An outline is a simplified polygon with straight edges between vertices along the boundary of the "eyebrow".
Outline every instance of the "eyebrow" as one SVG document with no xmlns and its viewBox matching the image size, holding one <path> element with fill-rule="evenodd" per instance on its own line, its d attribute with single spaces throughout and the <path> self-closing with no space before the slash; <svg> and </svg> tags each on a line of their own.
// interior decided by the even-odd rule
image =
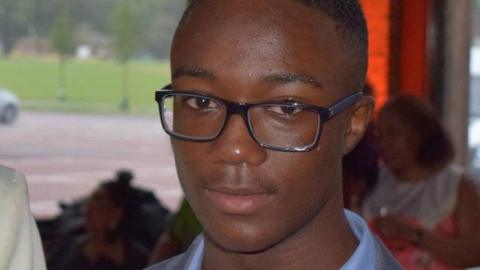
<svg viewBox="0 0 480 270">
<path fill-rule="evenodd" d="M 323 88 L 323 86 L 320 80 L 313 76 L 291 73 L 282 73 L 278 74 L 274 74 L 268 75 L 263 78 L 263 81 L 281 83 L 285 84 L 288 83 L 299 82 L 311 85 L 318 88 Z"/>
<path fill-rule="evenodd" d="M 273 82 L 285 84 L 290 83 L 299 82 L 311 85 L 317 88 L 323 88 L 323 86 L 319 79 L 315 78 L 317 77 L 302 74 L 292 73 L 279 73 L 277 74 L 273 74 L 267 75 L 262 78 L 262 81 L 269 82 Z M 216 76 L 211 72 L 207 70 L 199 68 L 183 67 L 182 66 L 173 72 L 173 78 L 185 76 L 208 79 L 211 80 L 216 79 Z"/>
<path fill-rule="evenodd" d="M 216 76 L 212 73 L 206 70 L 198 68 L 182 67 L 181 67 L 176 70 L 175 70 L 173 74 L 173 78 L 176 78 L 184 76 L 195 77 L 199 78 L 212 79 L 216 79 Z"/>
</svg>

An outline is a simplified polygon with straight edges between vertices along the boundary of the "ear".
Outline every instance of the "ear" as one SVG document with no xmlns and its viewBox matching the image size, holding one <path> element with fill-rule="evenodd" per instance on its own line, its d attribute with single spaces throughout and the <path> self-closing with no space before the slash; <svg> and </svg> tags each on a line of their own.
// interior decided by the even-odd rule
<svg viewBox="0 0 480 270">
<path fill-rule="evenodd" d="M 346 129 L 344 150 L 343 155 L 347 154 L 354 149 L 356 145 L 360 142 L 364 135 L 366 131 L 372 116 L 374 105 L 374 101 L 372 97 L 368 96 L 363 96 L 360 100 L 356 102 L 352 109 L 352 112 Z"/>
</svg>

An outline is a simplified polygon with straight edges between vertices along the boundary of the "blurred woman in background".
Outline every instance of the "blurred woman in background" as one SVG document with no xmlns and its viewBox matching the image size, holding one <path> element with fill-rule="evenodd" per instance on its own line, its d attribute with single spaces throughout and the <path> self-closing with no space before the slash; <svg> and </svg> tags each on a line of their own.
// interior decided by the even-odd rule
<svg viewBox="0 0 480 270">
<path fill-rule="evenodd" d="M 469 181 L 460 169 L 452 164 L 454 153 L 452 145 L 438 117 L 430 104 L 411 96 L 399 96 L 390 100 L 380 111 L 377 125 L 380 153 L 383 163 L 376 187 L 363 203 L 362 212 L 367 220 L 406 269 L 457 269 L 480 265 L 480 200 L 473 183 Z"/>
<path fill-rule="evenodd" d="M 132 211 L 140 211 L 129 204 L 128 187 L 117 181 L 106 181 L 99 186 L 90 196 L 87 201 L 85 208 L 85 221 L 86 235 L 78 238 L 70 245 L 68 249 L 57 254 L 49 263 L 49 269 L 56 270 L 124 270 L 141 269 L 145 266 L 148 255 L 148 251 L 137 242 L 132 239 L 129 235 L 127 225 L 132 217 Z"/>
</svg>

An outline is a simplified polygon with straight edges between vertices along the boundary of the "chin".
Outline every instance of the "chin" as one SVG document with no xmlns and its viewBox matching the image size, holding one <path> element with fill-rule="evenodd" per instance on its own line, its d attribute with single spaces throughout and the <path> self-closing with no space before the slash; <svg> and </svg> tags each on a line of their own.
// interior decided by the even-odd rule
<svg viewBox="0 0 480 270">
<path fill-rule="evenodd" d="M 270 248 L 274 245 L 268 241 L 263 241 L 257 238 L 239 237 L 216 237 L 208 235 L 209 240 L 213 242 L 217 247 L 229 253 L 234 253 L 253 254 L 260 253 Z"/>
<path fill-rule="evenodd" d="M 276 244 L 275 238 L 272 234 L 275 228 L 266 228 L 262 226 L 257 226 L 250 224 L 232 224 L 228 225 L 224 223 L 218 223 L 224 225 L 220 228 L 217 228 L 212 230 L 208 229 L 205 233 L 206 237 L 215 244 L 219 248 L 228 252 L 239 253 L 258 253 L 267 250 Z"/>
</svg>

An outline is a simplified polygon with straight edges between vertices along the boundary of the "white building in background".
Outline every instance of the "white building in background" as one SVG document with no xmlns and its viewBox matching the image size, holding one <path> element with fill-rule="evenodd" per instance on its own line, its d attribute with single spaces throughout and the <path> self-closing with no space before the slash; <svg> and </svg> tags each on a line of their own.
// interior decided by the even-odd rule
<svg viewBox="0 0 480 270">
<path fill-rule="evenodd" d="M 86 60 L 91 58 L 92 56 L 92 49 L 90 46 L 86 45 L 79 45 L 76 50 L 76 58 L 82 60 Z"/>
<path fill-rule="evenodd" d="M 480 36 L 474 42 L 470 52 L 470 114 L 468 138 L 468 144 L 470 148 L 471 161 L 470 168 L 471 172 L 476 176 L 480 187 Z"/>
</svg>

